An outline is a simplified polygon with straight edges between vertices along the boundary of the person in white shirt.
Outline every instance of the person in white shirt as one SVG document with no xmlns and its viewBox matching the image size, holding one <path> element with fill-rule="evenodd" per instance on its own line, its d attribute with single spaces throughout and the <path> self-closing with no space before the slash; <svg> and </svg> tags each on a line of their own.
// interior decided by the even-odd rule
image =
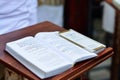
<svg viewBox="0 0 120 80">
<path fill-rule="evenodd" d="M 33 25 L 37 23 L 37 0 L 0 0 L 0 35 L 3 34 L 16 30 Z M 2 73 L 5 72 L 5 73 L 9 72 L 9 69 L 8 68 L 4 68 L 4 66 L 0 64 L 0 73 L 1 77 L 2 75 L 6 76 L 4 77 L 8 79 L 9 77 L 9 80 L 19 80 L 15 78 L 21 78 L 18 76 L 21 76 L 14 73 L 16 72 L 12 72 L 10 69 L 11 73 L 10 76 L 6 74 Z"/>
<path fill-rule="evenodd" d="M 37 0 L 1 0 L 0 3 L 0 35 L 3 34 L 16 30 L 26 27 L 31 26 L 29 25 L 33 25 L 37 23 Z"/>
</svg>

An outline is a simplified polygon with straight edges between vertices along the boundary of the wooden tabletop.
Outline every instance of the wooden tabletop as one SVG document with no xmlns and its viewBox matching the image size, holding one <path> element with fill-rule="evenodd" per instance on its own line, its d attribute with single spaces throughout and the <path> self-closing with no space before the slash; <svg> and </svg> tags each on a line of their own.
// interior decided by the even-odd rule
<svg viewBox="0 0 120 80">
<path fill-rule="evenodd" d="M 47 21 L 45 22 L 40 23 L 36 25 L 35 25 L 22 29 L 12 32 L 6 34 L 0 35 L 0 63 L 1 63 L 7 67 L 11 69 L 17 73 L 22 75 L 31 80 L 42 80 L 39 78 L 26 68 L 20 63 L 6 52 L 4 51 L 5 49 L 5 44 L 8 42 L 22 38 L 28 36 L 33 36 L 37 33 L 39 32 L 50 31 L 64 31 L 65 29 L 58 26 L 54 24 Z M 64 80 L 62 79 L 66 80 L 69 79 L 71 80 L 83 74 L 88 71 L 92 68 L 96 66 L 98 64 L 102 62 L 107 59 L 113 55 L 113 49 L 111 47 L 107 47 L 109 48 L 106 48 L 103 52 L 99 53 L 98 57 L 91 59 L 78 63 L 72 68 L 64 72 L 63 73 L 53 77 L 46 79 L 47 80 Z"/>
</svg>

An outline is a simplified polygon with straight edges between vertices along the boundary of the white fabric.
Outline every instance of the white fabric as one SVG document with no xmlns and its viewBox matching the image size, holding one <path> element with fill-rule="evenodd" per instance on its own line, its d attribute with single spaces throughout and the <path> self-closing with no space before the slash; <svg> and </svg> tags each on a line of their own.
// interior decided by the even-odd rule
<svg viewBox="0 0 120 80">
<path fill-rule="evenodd" d="M 26 27 L 30 25 L 32 25 L 36 23 L 37 23 L 37 11 L 36 13 L 37 9 L 37 0 L 0 0 L 0 34 L 2 34 L 16 30 L 21 28 Z"/>
<path fill-rule="evenodd" d="M 102 26 L 105 31 L 110 33 L 114 33 L 115 21 L 115 11 L 113 7 L 108 4 L 109 3 L 104 2 L 103 5 L 104 5 L 103 14 L 103 22 Z"/>
<path fill-rule="evenodd" d="M 38 21 L 41 22 L 45 21 L 49 21 L 62 27 L 63 25 L 63 5 L 56 6 L 48 5 L 42 5 L 38 7 Z"/>
</svg>

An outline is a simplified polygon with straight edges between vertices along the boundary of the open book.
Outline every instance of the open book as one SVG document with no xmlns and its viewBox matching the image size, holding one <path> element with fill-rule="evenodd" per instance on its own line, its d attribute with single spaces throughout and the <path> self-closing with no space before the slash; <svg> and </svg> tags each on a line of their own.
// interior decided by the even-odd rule
<svg viewBox="0 0 120 80">
<path fill-rule="evenodd" d="M 5 50 L 16 59 L 20 62 L 27 68 L 31 71 L 36 75 L 42 79 L 50 77 L 61 73 L 71 68 L 75 63 L 92 58 L 97 56 L 97 54 L 92 52 L 90 52 L 82 47 L 81 47 L 62 37 L 61 36 L 68 38 L 69 37 L 66 37 L 66 35 L 62 34 L 64 33 L 66 34 L 66 32 L 59 33 L 59 31 L 54 31 L 56 32 L 41 32 L 37 33 L 34 37 L 30 36 L 28 36 L 18 40 L 6 43 L 6 47 Z M 95 43 L 95 47 L 97 47 L 97 43 L 99 42 L 92 42 L 91 40 L 89 41 L 89 39 L 83 37 L 84 40 L 81 41 L 82 44 L 85 40 L 85 43 L 87 40 L 86 46 L 88 42 L 93 45 L 89 46 L 87 47 L 93 47 Z M 69 31 L 67 31 L 71 34 L 71 30 Z M 76 39 L 75 41 L 77 40 L 77 36 L 75 39 Z M 77 33 L 73 33 L 76 35 Z M 82 35 L 78 35 L 81 36 L 82 38 Z M 74 30 L 72 30 L 72 31 L 74 32 Z M 99 44 L 98 44 L 98 45 L 102 46 Z M 67 35 L 68 36 L 71 36 L 69 35 Z M 68 32 L 67 34 L 69 34 Z M 71 38 L 73 38 L 72 36 Z M 80 38 L 79 36 L 78 38 Z"/>
<path fill-rule="evenodd" d="M 62 37 L 72 42 L 81 47 L 90 52 L 97 53 L 101 52 L 102 51 L 107 47 L 103 44 L 88 37 L 84 35 L 79 33 L 72 29 L 71 29 L 65 32 L 61 32 L 60 35 Z"/>
</svg>

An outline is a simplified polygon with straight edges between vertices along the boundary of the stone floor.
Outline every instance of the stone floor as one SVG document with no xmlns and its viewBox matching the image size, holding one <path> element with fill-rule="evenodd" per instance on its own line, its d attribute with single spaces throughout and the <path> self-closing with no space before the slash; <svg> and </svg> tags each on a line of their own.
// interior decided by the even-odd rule
<svg viewBox="0 0 120 80">
<path fill-rule="evenodd" d="M 111 58 L 108 59 L 99 65 L 92 69 L 89 73 L 89 80 L 110 80 L 110 68 L 111 62 Z"/>
</svg>

